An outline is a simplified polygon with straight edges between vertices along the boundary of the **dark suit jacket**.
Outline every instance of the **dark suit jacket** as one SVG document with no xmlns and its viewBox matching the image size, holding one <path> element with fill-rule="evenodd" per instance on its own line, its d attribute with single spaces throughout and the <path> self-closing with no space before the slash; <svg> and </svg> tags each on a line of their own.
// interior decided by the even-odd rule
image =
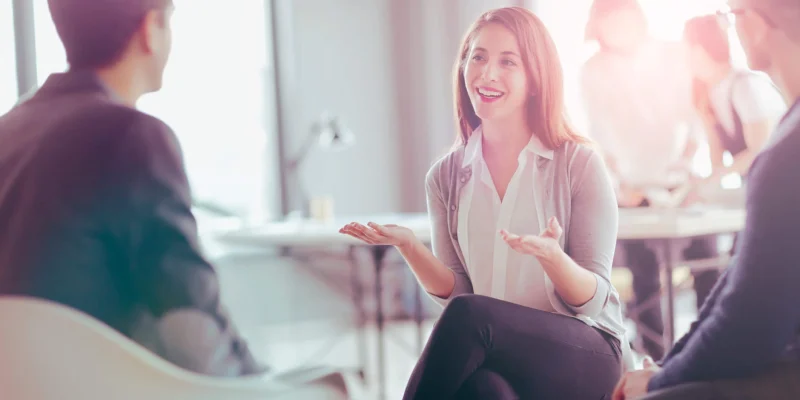
<svg viewBox="0 0 800 400">
<path fill-rule="evenodd" d="M 24 295 L 52 300 L 88 313 L 178 365 L 201 373 L 229 376 L 262 372 L 221 306 L 218 280 L 215 271 L 200 252 L 189 187 L 178 142 L 172 130 L 159 120 L 122 104 L 91 71 L 75 71 L 51 76 L 35 94 L 0 118 L 0 295 Z"/>
<path fill-rule="evenodd" d="M 653 391 L 693 382 L 716 382 L 761 376 L 784 362 L 800 363 L 800 268 L 798 261 L 800 239 L 800 162 L 800 101 L 796 101 L 771 136 L 769 143 L 762 149 L 749 170 L 746 191 L 746 219 L 744 227 L 737 240 L 736 255 L 702 306 L 697 320 L 662 361 L 662 370 L 650 379 L 648 390 Z"/>
</svg>

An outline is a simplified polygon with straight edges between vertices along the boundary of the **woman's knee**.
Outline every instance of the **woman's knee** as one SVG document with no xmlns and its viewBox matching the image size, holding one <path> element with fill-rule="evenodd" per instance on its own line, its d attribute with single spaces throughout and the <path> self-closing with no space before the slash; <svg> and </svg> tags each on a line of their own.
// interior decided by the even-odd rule
<svg viewBox="0 0 800 400">
<path fill-rule="evenodd" d="M 455 297 L 448 303 L 443 312 L 441 319 L 443 320 L 472 321 L 480 317 L 489 306 L 487 305 L 492 299 L 485 296 L 470 294 L 463 294 Z"/>
<path fill-rule="evenodd" d="M 455 397 L 460 400 L 470 400 L 474 399 L 487 400 L 514 400 L 519 399 L 519 396 L 510 384 L 503 376 L 496 372 L 485 368 L 478 368 L 462 385 Z"/>
</svg>

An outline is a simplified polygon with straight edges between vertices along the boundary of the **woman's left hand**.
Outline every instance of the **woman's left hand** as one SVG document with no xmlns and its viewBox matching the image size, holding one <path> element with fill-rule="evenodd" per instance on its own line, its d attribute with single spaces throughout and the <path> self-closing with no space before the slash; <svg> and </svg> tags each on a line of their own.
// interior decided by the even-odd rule
<svg viewBox="0 0 800 400">
<path fill-rule="evenodd" d="M 501 236 L 512 249 L 520 253 L 535 256 L 541 262 L 547 262 L 555 260 L 563 253 L 558 241 L 563 233 L 563 230 L 555 217 L 551 217 L 547 224 L 547 228 L 539 235 L 517 235 L 504 230 L 500 231 Z"/>
</svg>

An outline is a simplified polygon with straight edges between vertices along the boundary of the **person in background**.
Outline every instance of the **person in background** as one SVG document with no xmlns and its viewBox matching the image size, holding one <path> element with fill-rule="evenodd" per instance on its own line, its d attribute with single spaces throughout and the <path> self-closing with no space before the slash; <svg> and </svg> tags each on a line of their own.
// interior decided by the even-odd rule
<svg viewBox="0 0 800 400">
<path fill-rule="evenodd" d="M 733 19 L 750 68 L 767 73 L 779 88 L 787 104 L 791 106 L 747 171 L 745 228 L 741 233 L 736 250 L 737 256 L 723 274 L 690 330 L 658 365 L 652 364 L 641 370 L 629 372 L 621 379 L 613 396 L 614 400 L 644 399 L 648 400 L 753 399 L 787 400 L 800 398 L 800 267 L 798 263 L 798 244 L 800 240 L 800 212 L 796 209 L 800 201 L 800 60 L 800 3 L 795 0 L 729 0 L 730 8 L 719 13 L 727 21 Z"/>
<path fill-rule="evenodd" d="M 693 75 L 693 105 L 702 122 L 708 143 L 712 170 L 711 176 L 705 179 L 705 183 L 712 187 L 720 187 L 722 177 L 732 173 L 745 177 L 755 157 L 765 144 L 776 123 L 786 111 L 786 105 L 780 93 L 768 77 L 745 68 L 739 68 L 732 65 L 730 47 L 727 30 L 728 25 L 714 14 L 691 18 L 685 25 L 683 37 L 689 48 L 691 70 Z M 723 155 L 727 151 L 733 158 L 732 165 L 726 166 L 723 162 Z"/>
<path fill-rule="evenodd" d="M 596 42 L 600 49 L 583 66 L 581 73 L 581 87 L 589 125 L 589 133 L 602 150 L 606 163 L 616 181 L 618 202 L 621 207 L 643 207 L 658 205 L 658 195 L 687 183 L 692 179 L 691 165 L 698 146 L 698 132 L 692 128 L 695 118 L 691 105 L 691 79 L 685 47 L 679 42 L 662 41 L 649 35 L 645 14 L 637 0 L 595 0 L 592 4 L 585 34 L 586 40 Z M 660 305 L 648 301 L 660 293 L 659 262 L 655 253 L 642 242 L 632 241 L 623 244 L 626 265 L 631 271 L 635 308 L 642 308 L 637 319 L 637 328 L 644 351 L 655 359 L 660 359 L 664 353 L 661 337 L 664 329 Z M 716 270 L 692 271 L 698 310 L 720 274 Z M 683 255 L 685 260 L 706 259 L 717 255 L 715 237 L 693 240 Z"/>
<path fill-rule="evenodd" d="M 572 128 L 565 117 L 562 68 L 553 42 L 542 21 L 526 8 L 512 7 L 487 11 L 468 29 L 455 64 L 454 83 L 455 108 L 460 132 L 455 149 L 434 164 L 426 178 L 428 208 L 432 229 L 432 252 L 405 227 L 355 223 L 342 227 L 342 232 L 372 244 L 396 246 L 428 293 L 446 306 L 407 384 L 404 399 L 514 399 L 518 398 L 599 399 L 608 396 L 628 354 L 618 295 L 609 278 L 615 246 L 618 213 L 612 185 L 600 156 Z"/>
</svg>

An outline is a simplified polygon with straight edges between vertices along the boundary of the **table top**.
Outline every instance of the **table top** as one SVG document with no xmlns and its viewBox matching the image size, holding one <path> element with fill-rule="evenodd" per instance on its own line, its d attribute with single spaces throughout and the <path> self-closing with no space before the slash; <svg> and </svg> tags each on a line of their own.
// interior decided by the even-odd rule
<svg viewBox="0 0 800 400">
<path fill-rule="evenodd" d="M 359 222 L 363 224 L 370 222 L 381 224 L 397 224 L 411 229 L 419 239 L 426 243 L 430 243 L 431 229 L 427 214 L 421 213 L 398 213 L 394 214 L 383 214 L 365 217 L 342 217 L 330 221 L 296 220 L 277 221 L 226 233 L 218 237 L 220 241 L 233 244 L 254 245 L 299 246 L 334 245 L 366 245 L 363 242 L 348 235 L 339 233 L 339 229 L 351 222 Z"/>
<path fill-rule="evenodd" d="M 217 238 L 224 243 L 244 245 L 277 246 L 359 245 L 365 245 L 361 241 L 338 232 L 341 227 L 351 222 L 360 222 L 365 224 L 370 221 L 382 224 L 397 224 L 410 228 L 423 242 L 430 243 L 431 229 L 427 213 L 395 213 L 361 217 L 341 217 L 331 221 L 295 220 L 278 221 L 228 232 Z M 706 207 L 686 209 L 664 209 L 644 208 L 620 210 L 618 240 L 677 239 L 717 234 L 734 233 L 740 231 L 744 225 L 745 213 L 743 209 Z"/>
<path fill-rule="evenodd" d="M 633 209 L 620 209 L 618 240 L 669 239 L 677 239 L 719 234 L 735 233 L 740 231 L 743 227 L 745 222 L 745 210 L 740 208 L 700 207 L 696 208 L 668 209 L 637 208 Z"/>
</svg>

